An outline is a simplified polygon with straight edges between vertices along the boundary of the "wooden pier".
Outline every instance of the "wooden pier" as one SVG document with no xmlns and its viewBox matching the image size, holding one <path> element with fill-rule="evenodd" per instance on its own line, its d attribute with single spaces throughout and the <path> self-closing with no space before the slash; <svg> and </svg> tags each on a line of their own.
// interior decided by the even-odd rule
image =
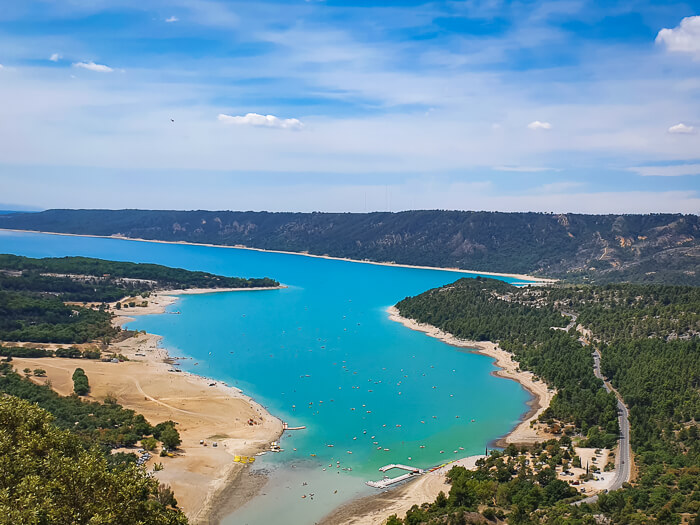
<svg viewBox="0 0 700 525">
<path fill-rule="evenodd" d="M 288 423 L 284 422 L 283 425 L 283 430 L 285 431 L 290 430 L 301 430 L 306 429 L 306 426 L 289 427 Z"/>
<path fill-rule="evenodd" d="M 392 485 L 402 482 L 415 476 L 418 476 L 426 472 L 422 469 L 401 464 L 390 464 L 379 468 L 379 472 L 386 472 L 393 469 L 398 469 L 408 471 L 407 473 L 395 478 L 384 477 L 384 479 L 377 481 L 368 481 L 365 483 L 369 486 L 380 489 L 386 488 Z"/>
</svg>

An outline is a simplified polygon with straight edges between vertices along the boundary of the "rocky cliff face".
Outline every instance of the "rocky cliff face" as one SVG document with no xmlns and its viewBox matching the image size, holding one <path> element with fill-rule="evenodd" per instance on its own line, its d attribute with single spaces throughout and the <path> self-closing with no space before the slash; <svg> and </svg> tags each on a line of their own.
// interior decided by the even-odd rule
<svg viewBox="0 0 700 525">
<path fill-rule="evenodd" d="M 410 264 L 508 272 L 526 272 L 580 281 L 601 282 L 624 280 L 700 284 L 700 221 L 697 215 L 597 215 L 437 211 L 415 211 L 396 213 L 349 214 L 206 211 L 89 210 L 50 210 L 45 212 L 0 216 L 0 227 L 96 235 L 117 235 L 158 240 L 235 245 Z"/>
</svg>

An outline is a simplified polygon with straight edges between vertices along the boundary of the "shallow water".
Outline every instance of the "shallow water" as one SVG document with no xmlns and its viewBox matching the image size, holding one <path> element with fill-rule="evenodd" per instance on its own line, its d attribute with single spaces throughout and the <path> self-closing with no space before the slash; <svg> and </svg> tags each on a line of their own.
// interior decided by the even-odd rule
<svg viewBox="0 0 700 525">
<path fill-rule="evenodd" d="M 169 310 L 182 313 L 139 317 L 128 327 L 163 335 L 163 344 L 172 355 L 189 357 L 182 362 L 182 369 L 234 384 L 292 426 L 306 425 L 306 430 L 286 433 L 281 443 L 285 452 L 263 456 L 254 467 L 273 473 L 262 494 L 224 520 L 224 525 L 284 522 L 291 525 L 312 523 L 349 498 L 373 491 L 363 481 L 382 478 L 377 468 L 393 462 L 425 468 L 467 455 L 482 453 L 489 442 L 507 433 L 524 413 L 529 396 L 517 383 L 492 376 L 494 368 L 491 358 L 462 351 L 389 320 L 385 309 L 403 298 L 469 275 L 463 273 L 382 266 L 247 250 L 22 233 L 0 232 L 0 252 L 38 257 L 76 255 L 140 262 L 150 262 L 235 276 L 269 276 L 289 285 L 287 289 L 184 296 Z"/>
</svg>

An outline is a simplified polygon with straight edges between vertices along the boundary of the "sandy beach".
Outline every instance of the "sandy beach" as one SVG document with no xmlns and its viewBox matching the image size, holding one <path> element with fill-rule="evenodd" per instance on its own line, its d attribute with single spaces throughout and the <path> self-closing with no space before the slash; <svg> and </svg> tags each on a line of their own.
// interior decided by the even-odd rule
<svg viewBox="0 0 700 525">
<path fill-rule="evenodd" d="M 193 295 L 229 292 L 263 291 L 276 290 L 286 288 L 285 284 L 274 287 L 229 288 L 196 288 L 184 289 L 164 290 L 152 292 L 147 298 L 148 306 L 139 306 L 117 310 L 114 307 L 116 303 L 111 304 L 110 307 L 115 314 L 113 321 L 115 325 L 120 326 L 132 320 L 136 316 L 164 313 L 167 307 L 175 303 L 180 295 Z M 122 304 L 132 298 L 127 297 L 120 301 Z M 144 300 L 140 297 L 134 299 L 137 303 Z"/>
<path fill-rule="evenodd" d="M 240 245 L 225 245 L 206 243 L 195 243 L 183 241 L 169 241 L 135 238 L 118 235 L 105 236 L 26 230 L 0 228 L 0 231 L 6 231 L 24 233 L 37 233 L 53 235 L 115 239 L 143 242 L 214 247 L 218 248 L 237 249 L 271 253 L 275 253 L 342 261 L 355 263 L 432 270 L 456 272 L 460 273 L 477 274 L 487 276 L 516 278 L 520 280 L 531 281 L 535 284 L 541 285 L 550 284 L 558 281 L 557 279 L 545 278 L 515 273 L 503 273 L 446 267 L 435 267 L 410 265 L 391 262 L 380 262 L 312 254 L 305 252 L 296 252 L 277 250 L 270 250 Z"/>
<path fill-rule="evenodd" d="M 184 510 L 192 524 L 214 524 L 257 492 L 266 480 L 250 474 L 248 466 L 233 461 L 235 455 L 251 456 L 268 449 L 270 442 L 278 440 L 283 430 L 283 423 L 271 415 L 260 405 L 237 389 L 218 381 L 184 372 L 173 372 L 171 356 L 159 344 L 161 337 L 144 333 L 110 345 L 109 351 L 125 355 L 129 361 L 115 363 L 84 359 L 50 358 L 14 358 L 13 363 L 17 370 L 43 368 L 47 373 L 46 378 L 31 378 L 39 384 L 50 380 L 52 388 L 62 395 L 72 394 L 72 374 L 76 367 L 84 368 L 92 390 L 86 399 L 101 401 L 108 395 L 114 396 L 121 405 L 142 414 L 152 425 L 167 420 L 175 420 L 183 443 L 175 457 L 155 457 L 146 464 L 150 471 L 155 462 L 163 463 L 164 469 L 153 474 L 162 482 L 172 486 L 180 507 Z M 183 291 L 172 290 L 150 295 L 148 306 L 121 310 L 113 322 L 120 325 L 128 321 L 130 316 L 160 313 Z M 188 290 L 184 293 L 205 293 L 230 290 Z M 35 345 L 29 345 L 43 348 L 68 345 Z M 205 440 L 209 446 L 200 445 L 200 440 Z M 216 440 L 218 447 L 211 446 Z"/>
<path fill-rule="evenodd" d="M 529 403 L 530 409 L 524 416 L 519 425 L 507 435 L 497 441 L 495 445 L 500 446 L 511 443 L 520 444 L 531 444 L 553 437 L 543 433 L 535 422 L 548 407 L 556 391 L 550 388 L 543 381 L 536 379 L 531 372 L 520 370 L 518 363 L 512 359 L 512 355 L 499 347 L 491 341 L 481 342 L 462 340 L 431 325 L 421 324 L 414 320 L 402 317 L 397 308 L 392 306 L 387 310 L 391 320 L 398 322 L 410 329 L 423 332 L 427 335 L 441 340 L 448 344 L 458 347 L 470 349 L 476 352 L 493 358 L 498 369 L 495 373 L 498 377 L 514 380 L 521 384 L 533 397 Z"/>
<path fill-rule="evenodd" d="M 411 506 L 433 501 L 441 490 L 447 495 L 451 486 L 447 481 L 446 476 L 450 469 L 456 466 L 462 466 L 468 469 L 474 469 L 478 459 L 486 457 L 482 455 L 475 455 L 456 460 L 434 471 L 422 475 L 415 480 L 386 491 L 352 501 L 338 508 L 321 520 L 320 525 L 383 525 L 389 517 L 394 514 L 403 518 Z"/>
<path fill-rule="evenodd" d="M 517 381 L 532 394 L 533 398 L 529 403 L 530 409 L 523 417 L 519 425 L 508 434 L 496 442 L 496 446 L 504 446 L 509 443 L 520 444 L 531 444 L 554 437 L 545 433 L 536 422 L 540 415 L 549 405 L 556 392 L 552 390 L 543 382 L 534 378 L 532 373 L 520 370 L 518 363 L 512 359 L 511 354 L 501 349 L 495 343 L 461 340 L 433 326 L 402 317 L 397 308 L 391 307 L 387 310 L 391 320 L 398 322 L 410 329 L 420 331 L 454 346 L 471 350 L 493 358 L 498 369 L 495 373 L 497 376 Z M 433 501 L 440 491 L 449 492 L 450 486 L 446 480 L 446 473 L 454 466 L 460 465 L 466 468 L 475 468 L 476 461 L 485 456 L 470 456 L 456 461 L 435 471 L 423 475 L 415 480 L 381 493 L 353 501 L 340 507 L 324 518 L 321 525 L 382 525 L 393 513 L 403 518 L 411 506 Z"/>
</svg>

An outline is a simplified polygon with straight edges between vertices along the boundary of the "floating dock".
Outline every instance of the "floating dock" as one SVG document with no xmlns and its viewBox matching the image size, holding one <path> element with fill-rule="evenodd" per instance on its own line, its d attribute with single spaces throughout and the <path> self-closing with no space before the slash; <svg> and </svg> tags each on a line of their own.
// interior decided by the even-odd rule
<svg viewBox="0 0 700 525">
<path fill-rule="evenodd" d="M 384 477 L 384 479 L 377 481 L 368 481 L 365 483 L 369 486 L 380 489 L 386 488 L 390 486 L 404 481 L 415 476 L 418 476 L 426 472 L 422 469 L 401 464 L 390 464 L 380 468 L 379 472 L 386 472 L 393 469 L 398 469 L 408 471 L 407 473 L 395 478 Z"/>
<path fill-rule="evenodd" d="M 401 464 L 390 464 L 379 468 L 379 472 L 386 472 L 394 468 L 408 471 L 414 473 L 421 473 L 425 472 L 421 469 Z"/>
</svg>

